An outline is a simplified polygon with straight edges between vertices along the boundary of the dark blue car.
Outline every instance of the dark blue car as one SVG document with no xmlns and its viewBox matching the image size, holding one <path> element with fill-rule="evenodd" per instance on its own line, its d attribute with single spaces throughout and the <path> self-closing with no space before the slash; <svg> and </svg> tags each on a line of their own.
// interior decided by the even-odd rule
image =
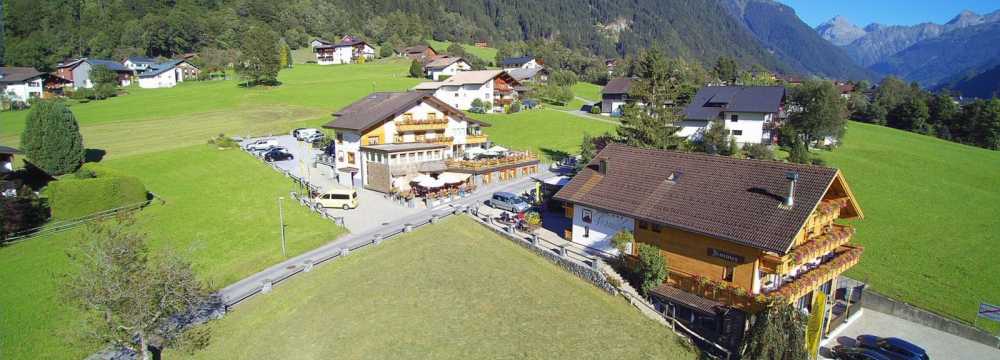
<svg viewBox="0 0 1000 360">
<path fill-rule="evenodd" d="M 831 350 L 832 354 L 835 359 L 844 360 L 892 360 L 892 359 L 878 351 L 873 349 L 840 345 L 836 345 Z"/>
<path fill-rule="evenodd" d="M 896 360 L 928 360 L 929 357 L 924 349 L 920 347 L 902 339 L 891 337 L 883 338 L 871 335 L 860 335 L 856 339 L 860 347 L 876 350 L 891 359 Z"/>
</svg>

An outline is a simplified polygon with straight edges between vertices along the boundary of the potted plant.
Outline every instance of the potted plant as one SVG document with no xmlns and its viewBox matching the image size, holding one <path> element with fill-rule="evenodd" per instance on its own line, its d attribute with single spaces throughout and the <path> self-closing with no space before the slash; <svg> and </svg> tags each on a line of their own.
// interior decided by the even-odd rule
<svg viewBox="0 0 1000 360">
<path fill-rule="evenodd" d="M 541 217 L 539 213 L 534 211 L 529 211 L 531 212 L 526 213 L 524 219 L 527 224 L 529 232 L 533 232 L 537 230 L 541 225 L 541 221 L 542 221 Z"/>
<path fill-rule="evenodd" d="M 701 293 L 702 292 L 703 293 L 707 290 L 707 286 L 710 284 L 711 280 L 708 278 L 704 276 L 699 275 L 698 277 L 697 275 L 697 281 L 699 285 Z"/>
</svg>

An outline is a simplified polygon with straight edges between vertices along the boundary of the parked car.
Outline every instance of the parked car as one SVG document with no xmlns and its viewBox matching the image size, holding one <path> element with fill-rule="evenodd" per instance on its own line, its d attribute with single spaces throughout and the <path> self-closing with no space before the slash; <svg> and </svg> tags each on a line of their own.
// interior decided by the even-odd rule
<svg viewBox="0 0 1000 360">
<path fill-rule="evenodd" d="M 301 139 L 303 141 L 309 143 L 315 143 L 321 141 L 325 139 L 325 135 L 324 134 L 320 132 L 316 132 L 306 136 Z"/>
<path fill-rule="evenodd" d="M 345 210 L 357 208 L 359 204 L 357 192 L 351 188 L 335 186 L 319 194 L 313 199 L 314 203 L 324 208 L 340 208 Z"/>
<path fill-rule="evenodd" d="M 892 337 L 888 337 L 884 338 L 872 335 L 861 335 L 856 338 L 859 346 L 874 350 L 893 360 L 928 360 L 929 357 L 924 349 L 903 339 Z"/>
<path fill-rule="evenodd" d="M 575 156 L 567 156 L 558 161 L 559 162 L 554 163 L 550 166 L 550 170 L 555 171 L 565 171 L 572 170 L 576 168 L 579 159 Z"/>
<path fill-rule="evenodd" d="M 263 153 L 264 160 L 268 162 L 279 161 L 294 159 L 293 154 L 284 148 L 279 147 L 277 148 L 273 148 Z"/>
<path fill-rule="evenodd" d="M 258 139 L 247 144 L 244 148 L 250 151 L 261 151 L 266 150 L 280 146 L 276 139 Z"/>
<path fill-rule="evenodd" d="M 530 205 L 513 193 L 505 192 L 497 192 L 493 194 L 492 198 L 487 201 L 487 205 L 491 207 L 516 213 L 520 213 L 526 211 L 530 208 Z"/>
<path fill-rule="evenodd" d="M 291 134 L 296 140 L 304 140 L 309 137 L 315 134 L 321 134 L 320 130 L 313 128 L 297 128 L 292 131 Z"/>
<path fill-rule="evenodd" d="M 876 350 L 862 347 L 838 345 L 832 348 L 831 351 L 834 358 L 842 360 L 891 360 L 890 358 Z"/>
</svg>

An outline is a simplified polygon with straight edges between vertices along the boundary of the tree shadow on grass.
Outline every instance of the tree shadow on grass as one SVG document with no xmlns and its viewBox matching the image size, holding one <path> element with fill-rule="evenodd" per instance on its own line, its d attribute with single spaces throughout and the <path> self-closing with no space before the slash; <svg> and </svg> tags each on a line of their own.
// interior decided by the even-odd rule
<svg viewBox="0 0 1000 360">
<path fill-rule="evenodd" d="M 263 88 L 265 89 L 282 85 L 282 82 L 276 80 L 270 81 L 248 82 L 241 82 L 237 85 L 242 88 Z"/>
<path fill-rule="evenodd" d="M 569 153 L 561 150 L 550 149 L 546 148 L 540 148 L 540 152 L 544 155 L 549 159 L 553 161 L 558 161 L 571 155 Z"/>
<path fill-rule="evenodd" d="M 96 163 L 102 161 L 104 157 L 107 153 L 104 149 L 93 149 L 87 148 L 89 149 L 85 149 L 85 154 L 84 163 Z"/>
</svg>

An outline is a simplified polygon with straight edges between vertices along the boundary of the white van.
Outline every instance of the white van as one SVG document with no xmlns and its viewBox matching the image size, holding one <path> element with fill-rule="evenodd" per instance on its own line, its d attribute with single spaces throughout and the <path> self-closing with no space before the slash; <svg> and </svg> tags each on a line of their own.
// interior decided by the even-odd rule
<svg viewBox="0 0 1000 360">
<path fill-rule="evenodd" d="M 346 210 L 355 208 L 359 205 L 358 196 L 356 190 L 352 188 L 342 187 L 332 187 L 318 195 L 313 199 L 314 203 L 324 208 L 339 208 Z"/>
</svg>

